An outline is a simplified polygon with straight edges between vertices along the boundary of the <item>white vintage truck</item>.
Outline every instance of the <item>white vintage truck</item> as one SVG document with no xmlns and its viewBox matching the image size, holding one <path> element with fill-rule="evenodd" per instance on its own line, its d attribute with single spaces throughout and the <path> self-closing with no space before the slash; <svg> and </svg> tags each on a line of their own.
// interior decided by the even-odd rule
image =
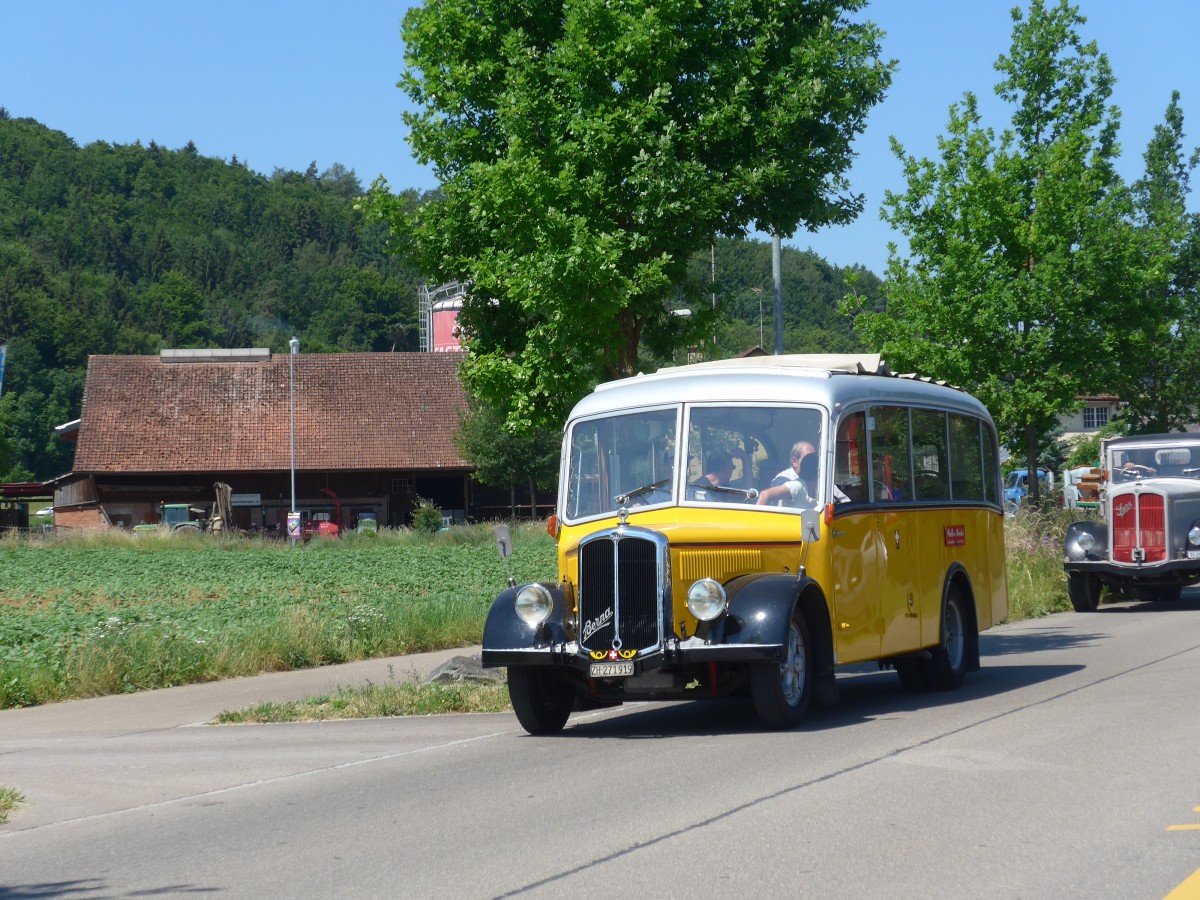
<svg viewBox="0 0 1200 900">
<path fill-rule="evenodd" d="M 1069 598 L 1076 612 L 1096 611 L 1104 585 L 1119 593 L 1134 593 L 1140 600 L 1177 600 L 1183 588 L 1200 582 L 1200 433 L 1175 433 L 1114 438 L 1102 446 L 1103 485 L 1099 496 L 1103 520 L 1072 523 L 1065 538 L 1064 559 Z"/>
</svg>

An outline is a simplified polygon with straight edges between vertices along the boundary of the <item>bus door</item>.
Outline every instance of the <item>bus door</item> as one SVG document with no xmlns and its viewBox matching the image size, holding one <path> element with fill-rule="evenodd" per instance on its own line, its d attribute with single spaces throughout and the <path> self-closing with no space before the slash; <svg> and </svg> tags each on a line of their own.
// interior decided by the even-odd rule
<svg viewBox="0 0 1200 900">
<path fill-rule="evenodd" d="M 833 626 L 838 664 L 879 658 L 881 643 L 879 587 L 885 566 L 875 514 L 870 504 L 869 471 L 867 467 L 866 414 L 862 411 L 849 414 L 842 419 L 837 429 L 833 469 L 834 483 L 846 499 L 834 505 L 835 514 L 828 531 L 830 538 L 830 559 L 833 582 L 830 592 L 832 604 Z"/>
<path fill-rule="evenodd" d="M 881 651 L 884 656 L 913 650 L 921 646 L 921 606 L 919 599 L 917 510 L 911 505 L 913 499 L 910 451 L 910 424 L 908 407 L 874 406 L 867 421 L 870 434 L 871 497 L 876 509 L 875 517 L 881 562 L 879 575 Z"/>
</svg>

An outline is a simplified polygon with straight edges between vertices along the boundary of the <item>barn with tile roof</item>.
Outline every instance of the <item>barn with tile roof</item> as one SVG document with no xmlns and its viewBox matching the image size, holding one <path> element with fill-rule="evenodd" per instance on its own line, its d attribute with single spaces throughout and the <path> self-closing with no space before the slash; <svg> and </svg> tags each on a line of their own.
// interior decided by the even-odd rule
<svg viewBox="0 0 1200 900">
<path fill-rule="evenodd" d="M 216 481 L 232 487 L 235 526 L 247 530 L 277 531 L 291 503 L 291 478 L 294 471 L 297 508 L 310 520 L 340 517 L 345 527 L 372 513 L 380 525 L 405 526 L 418 497 L 430 499 L 457 522 L 509 516 L 510 493 L 478 485 L 454 443 L 459 417 L 468 400 L 456 374 L 461 356 L 448 353 L 273 354 L 265 349 L 242 350 L 166 350 L 157 356 L 92 356 L 89 360 L 73 473 L 56 480 L 56 524 L 60 527 L 130 526 L 155 522 L 162 502 L 212 506 Z M 292 413 L 296 448 L 292 467 Z M 539 497 L 548 513 L 552 497 Z"/>
</svg>

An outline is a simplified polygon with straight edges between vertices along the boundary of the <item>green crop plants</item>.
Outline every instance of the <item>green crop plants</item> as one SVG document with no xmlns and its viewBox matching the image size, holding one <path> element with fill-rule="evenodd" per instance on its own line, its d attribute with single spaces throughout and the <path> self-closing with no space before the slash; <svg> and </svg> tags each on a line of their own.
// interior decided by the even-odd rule
<svg viewBox="0 0 1200 900">
<path fill-rule="evenodd" d="M 513 526 L 514 552 L 506 567 L 496 552 L 489 527 L 475 525 L 433 534 L 384 530 L 372 539 L 317 540 L 295 546 L 252 538 L 115 533 L 97 536 L 42 539 L 0 538 L 0 561 L 6 576 L 0 588 L 0 708 L 150 688 L 479 643 L 489 603 L 506 584 L 509 567 L 518 581 L 553 577 L 556 567 L 553 542 L 540 525 Z"/>
</svg>

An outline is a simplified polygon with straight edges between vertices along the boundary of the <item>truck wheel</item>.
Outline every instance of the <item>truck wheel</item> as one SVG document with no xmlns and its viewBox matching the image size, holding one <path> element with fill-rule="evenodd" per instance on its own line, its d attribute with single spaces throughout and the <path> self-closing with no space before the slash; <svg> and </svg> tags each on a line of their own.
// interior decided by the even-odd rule
<svg viewBox="0 0 1200 900">
<path fill-rule="evenodd" d="M 1067 573 L 1067 589 L 1069 598 L 1073 607 L 1076 612 L 1094 612 L 1098 608 L 1101 590 L 1101 584 L 1098 578 L 1094 575 L 1079 573 Z"/>
<path fill-rule="evenodd" d="M 965 609 L 965 602 L 958 587 L 950 587 L 943 607 L 941 630 L 942 638 L 939 646 L 931 650 L 931 657 L 926 664 L 925 668 L 930 687 L 940 691 L 954 690 L 961 686 L 967 668 L 968 618 Z"/>
<path fill-rule="evenodd" d="M 556 734 L 563 729 L 574 704 L 574 694 L 560 673 L 548 667 L 536 666 L 508 667 L 507 675 L 510 700 L 519 722 L 530 735 L 543 735 Z"/>
<path fill-rule="evenodd" d="M 770 728 L 793 728 L 803 720 L 810 700 L 813 666 L 807 622 L 798 607 L 793 613 L 789 628 L 785 659 L 778 663 L 764 663 L 755 665 L 751 672 L 751 691 L 758 716 L 763 725 Z"/>
</svg>

